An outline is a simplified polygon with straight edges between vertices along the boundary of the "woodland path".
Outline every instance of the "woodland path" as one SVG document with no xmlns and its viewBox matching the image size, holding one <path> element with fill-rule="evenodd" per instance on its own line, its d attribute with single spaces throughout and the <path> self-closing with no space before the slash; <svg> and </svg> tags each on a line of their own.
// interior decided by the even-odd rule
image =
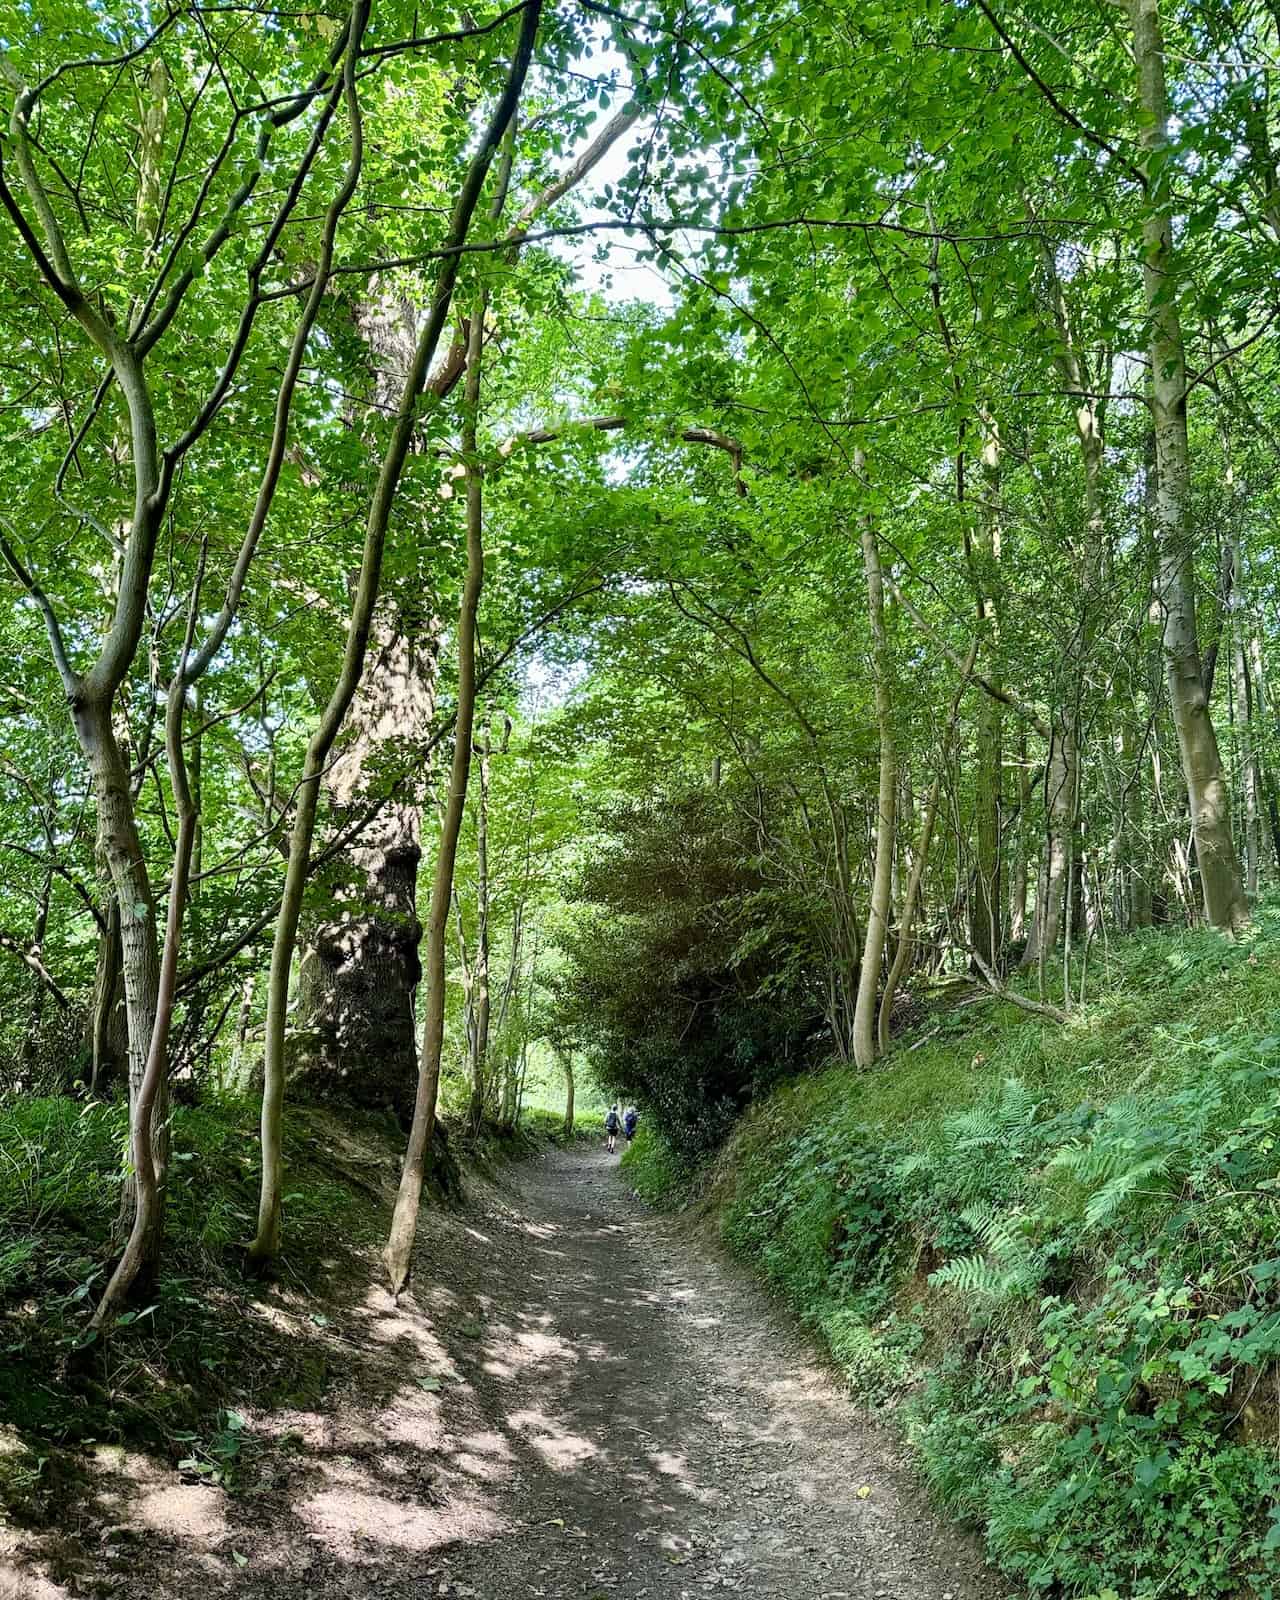
<svg viewBox="0 0 1280 1600">
<path fill-rule="evenodd" d="M 972 1545 L 933 1514 L 883 1433 L 859 1415 L 798 1332 L 752 1281 L 680 1221 L 652 1216 L 635 1200 L 603 1151 L 576 1149 L 526 1163 L 466 1213 L 425 1218 L 414 1292 L 392 1311 L 380 1289 L 327 1330 L 351 1351 L 351 1378 L 326 1414 L 274 1414 L 251 1422 L 287 1443 L 289 1466 L 238 1496 L 162 1480 L 132 1484 L 122 1524 L 76 1581 L 22 1588 L 23 1595 L 108 1594 L 126 1600 L 193 1600 L 219 1594 L 287 1600 L 434 1600 L 677 1600 L 736 1593 L 765 1600 L 976 1600 L 1001 1588 Z"/>
</svg>

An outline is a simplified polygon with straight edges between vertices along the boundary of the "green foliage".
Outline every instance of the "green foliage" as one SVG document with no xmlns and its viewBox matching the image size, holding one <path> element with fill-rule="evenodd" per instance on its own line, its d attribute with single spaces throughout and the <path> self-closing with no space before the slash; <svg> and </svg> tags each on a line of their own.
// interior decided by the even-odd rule
<svg viewBox="0 0 1280 1600">
<path fill-rule="evenodd" d="M 675 1209 L 688 1197 L 692 1172 L 688 1164 L 681 1162 L 676 1153 L 657 1128 L 642 1124 L 630 1146 L 624 1150 L 620 1164 L 627 1180 L 637 1195 L 650 1206 L 660 1210 Z"/>
<path fill-rule="evenodd" d="M 747 1116 L 710 1175 L 725 1235 L 820 1333 L 857 1394 L 898 1410 L 930 1484 L 953 1512 L 983 1528 L 992 1557 L 1027 1589 L 1085 1597 L 1270 1597 L 1280 1593 L 1280 1466 L 1273 1447 L 1280 1420 L 1280 1315 L 1275 1296 L 1280 1277 L 1280 1040 L 1267 1027 L 1280 1000 L 1275 913 L 1265 910 L 1246 944 L 1228 951 L 1213 935 L 1135 939 L 1113 950 L 1111 982 L 1065 1030 L 966 1010 L 966 1026 L 866 1077 L 839 1070 L 784 1086 Z M 1212 967 L 1218 985 L 1170 996 L 1162 975 Z"/>
<path fill-rule="evenodd" d="M 723 795 L 702 789 L 612 808 L 597 820 L 601 838 L 571 889 L 576 915 L 560 934 L 566 965 L 556 980 L 555 1033 L 581 1043 L 599 1087 L 644 1108 L 681 1161 L 687 1163 L 715 1146 L 750 1099 L 800 1058 L 815 1015 L 802 989 L 779 980 L 788 938 L 786 926 L 762 907 L 765 884 L 750 854 L 750 831 Z"/>
<path fill-rule="evenodd" d="M 167 1229 L 167 1271 L 149 1298 L 125 1311 L 116 1340 L 100 1351 L 87 1330 L 88 1313 L 105 1280 L 113 1222 L 119 1205 L 127 1118 L 124 1106 L 59 1098 L 0 1100 L 0 1413 L 36 1456 L 77 1440 L 140 1440 L 162 1450 L 196 1476 L 231 1486 L 249 1445 L 238 1408 L 248 1400 L 315 1399 L 327 1380 L 326 1361 L 302 1341 L 273 1334 L 270 1323 L 248 1314 L 261 1286 L 241 1276 L 241 1248 L 252 1231 L 258 1181 L 254 1109 L 236 1104 L 174 1107 Z M 296 1116 L 287 1143 L 290 1236 L 287 1259 L 301 1280 L 319 1288 L 330 1272 L 343 1272 L 348 1251 L 376 1238 L 383 1217 L 344 1177 L 342 1146 L 359 1136 L 353 1128 L 337 1139 L 325 1116 Z"/>
</svg>

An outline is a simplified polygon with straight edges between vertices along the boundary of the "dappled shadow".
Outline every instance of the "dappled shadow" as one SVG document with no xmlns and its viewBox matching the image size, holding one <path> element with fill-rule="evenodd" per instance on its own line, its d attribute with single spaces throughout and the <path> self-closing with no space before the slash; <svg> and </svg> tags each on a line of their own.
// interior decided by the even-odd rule
<svg viewBox="0 0 1280 1600">
<path fill-rule="evenodd" d="M 467 1213 L 426 1213 L 412 1290 L 396 1306 L 378 1284 L 372 1251 L 350 1261 L 347 1297 L 334 1296 L 317 1328 L 313 1303 L 272 1297 L 260 1314 L 264 1339 L 306 1340 L 324 1347 L 332 1381 L 321 1403 L 247 1413 L 252 1443 L 233 1491 L 180 1481 L 170 1467 L 123 1455 L 98 1463 L 72 1535 L 31 1548 L 36 1570 L 59 1580 L 51 1594 L 204 1600 L 208 1594 L 420 1600 L 443 1594 L 498 1600 L 608 1595 L 663 1597 L 718 1590 L 788 1598 L 881 1590 L 924 1597 L 957 1586 L 952 1564 L 937 1564 L 937 1582 L 913 1551 L 910 1588 L 893 1585 L 892 1563 L 850 1573 L 851 1556 L 897 1499 L 882 1471 L 877 1504 L 855 1492 L 872 1465 L 850 1461 L 850 1408 L 812 1364 L 779 1362 L 777 1331 L 759 1325 L 713 1262 L 687 1272 L 682 1247 L 631 1202 L 602 1154 L 558 1154 L 519 1173 L 517 1194 L 491 1189 Z"/>
</svg>

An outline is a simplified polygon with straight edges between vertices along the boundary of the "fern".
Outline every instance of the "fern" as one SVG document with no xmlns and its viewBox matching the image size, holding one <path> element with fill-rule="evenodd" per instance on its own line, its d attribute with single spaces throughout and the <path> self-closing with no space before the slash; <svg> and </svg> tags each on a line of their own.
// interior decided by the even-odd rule
<svg viewBox="0 0 1280 1600">
<path fill-rule="evenodd" d="M 1075 1140 L 1058 1151 L 1048 1165 L 1048 1170 L 1064 1173 L 1088 1195 L 1083 1214 L 1087 1231 L 1114 1225 L 1125 1205 L 1157 1185 L 1164 1187 L 1187 1166 L 1187 1153 L 1184 1142 L 1171 1128 L 1151 1125 L 1148 1113 L 1135 1098 L 1125 1097 L 1113 1103 L 1087 1139 Z"/>
<path fill-rule="evenodd" d="M 997 1213 L 988 1207 L 969 1207 L 960 1215 L 977 1237 L 982 1251 L 952 1259 L 929 1276 L 931 1286 L 953 1288 L 965 1294 L 998 1302 L 1025 1297 L 1035 1290 L 1042 1276 L 1042 1267 L 1029 1239 L 1034 1220 L 1021 1211 Z"/>
<path fill-rule="evenodd" d="M 929 1156 L 941 1190 L 966 1202 L 1007 1190 L 1033 1141 L 1039 1105 L 1032 1093 L 1017 1080 L 1006 1080 L 999 1094 L 942 1121 L 939 1143 Z"/>
</svg>

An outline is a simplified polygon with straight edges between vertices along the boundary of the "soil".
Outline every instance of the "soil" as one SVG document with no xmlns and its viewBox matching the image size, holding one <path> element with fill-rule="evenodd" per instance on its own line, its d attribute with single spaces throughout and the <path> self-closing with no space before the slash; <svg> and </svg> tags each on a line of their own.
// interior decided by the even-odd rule
<svg viewBox="0 0 1280 1600">
<path fill-rule="evenodd" d="M 323 1339 L 343 1372 L 321 1410 L 246 1415 L 245 1447 L 230 1489 L 190 1480 L 168 1464 L 105 1447 L 56 1536 L 0 1531 L 1 1600 L 210 1600 L 340 1600 L 682 1600 L 737 1593 L 759 1600 L 975 1600 L 1001 1591 L 974 1545 L 931 1510 L 887 1433 L 854 1407 L 812 1348 L 761 1289 L 688 1223 L 653 1216 L 629 1193 L 612 1157 L 581 1147 L 523 1162 L 499 1186 L 476 1186 L 466 1207 L 424 1215 L 413 1285 L 397 1306 L 376 1283 L 375 1261 L 353 1297 L 298 1322 L 296 1336 Z"/>
</svg>

